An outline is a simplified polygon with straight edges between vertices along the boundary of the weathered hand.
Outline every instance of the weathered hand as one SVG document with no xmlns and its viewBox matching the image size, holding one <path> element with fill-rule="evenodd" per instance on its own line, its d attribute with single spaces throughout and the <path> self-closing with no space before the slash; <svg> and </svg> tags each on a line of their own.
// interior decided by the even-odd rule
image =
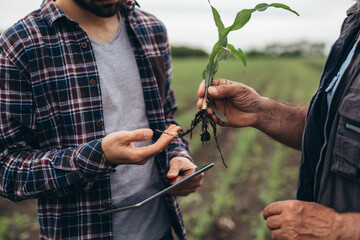
<svg viewBox="0 0 360 240">
<path fill-rule="evenodd" d="M 210 101 L 214 102 L 216 109 L 226 116 L 228 122 L 224 123 L 219 119 L 213 113 L 209 107 L 209 113 L 213 114 L 214 120 L 220 125 L 236 127 L 254 126 L 257 122 L 257 113 L 259 110 L 259 103 L 262 98 L 255 90 L 243 84 L 224 79 L 214 79 L 212 84 L 213 85 L 209 87 L 208 92 L 210 97 Z M 198 108 L 201 108 L 205 91 L 205 82 L 203 81 L 200 85 L 198 91 L 198 95 L 199 99 L 197 105 Z"/>
<path fill-rule="evenodd" d="M 171 125 L 165 132 L 170 134 L 162 134 L 161 136 L 154 144 L 143 147 L 135 147 L 132 142 L 138 142 L 145 141 L 151 139 L 153 135 L 153 131 L 150 129 L 140 129 L 132 131 L 123 131 L 112 133 L 103 138 L 102 143 L 102 148 L 106 158 L 110 163 L 115 164 L 137 164 L 141 165 L 144 164 L 155 155 L 163 151 L 167 146 L 178 134 L 181 128 L 175 125 Z"/>
<path fill-rule="evenodd" d="M 183 157 L 175 157 L 171 159 L 170 164 L 170 168 L 167 174 L 167 178 L 171 179 L 171 184 L 174 184 L 180 181 L 189 175 L 190 175 L 195 172 L 197 166 L 193 163 L 187 158 Z M 173 189 L 170 193 L 174 195 L 181 196 L 186 196 L 196 191 L 202 184 L 202 179 L 204 175 L 204 173 L 202 173 L 197 176 L 191 179 L 177 187 Z"/>
<path fill-rule="evenodd" d="M 340 214 L 332 209 L 316 203 L 293 200 L 289 200 L 287 201 L 282 201 L 273 203 L 266 207 L 263 212 L 263 217 L 266 221 L 268 227 L 272 232 L 272 238 L 278 240 L 305 240 L 309 239 L 313 240 L 318 239 L 329 240 L 342 239 L 339 235 L 339 224 Z"/>
</svg>

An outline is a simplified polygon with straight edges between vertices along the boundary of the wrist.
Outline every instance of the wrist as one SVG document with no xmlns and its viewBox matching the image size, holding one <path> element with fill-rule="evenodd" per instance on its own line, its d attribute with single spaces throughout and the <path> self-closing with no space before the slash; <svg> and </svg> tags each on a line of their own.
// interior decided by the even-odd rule
<svg viewBox="0 0 360 240">
<path fill-rule="evenodd" d="M 267 132 L 267 128 L 268 128 L 274 123 L 273 121 L 274 115 L 271 113 L 275 112 L 275 108 L 274 103 L 275 103 L 272 99 L 265 97 L 260 96 L 258 102 L 258 108 L 256 112 L 256 118 L 255 123 L 253 127 L 254 127 L 262 131 Z"/>
</svg>

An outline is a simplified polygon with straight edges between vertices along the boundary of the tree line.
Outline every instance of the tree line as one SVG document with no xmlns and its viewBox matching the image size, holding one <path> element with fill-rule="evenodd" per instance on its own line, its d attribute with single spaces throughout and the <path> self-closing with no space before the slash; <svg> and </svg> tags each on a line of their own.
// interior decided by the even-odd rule
<svg viewBox="0 0 360 240">
<path fill-rule="evenodd" d="M 314 43 L 306 41 L 299 41 L 299 42 L 287 44 L 280 43 L 276 43 L 270 44 L 263 48 L 264 49 L 255 48 L 245 51 L 247 57 L 291 57 L 314 56 L 324 56 L 326 44 L 322 43 Z M 183 46 L 171 46 L 172 57 L 176 58 L 193 57 L 204 57 L 208 56 L 208 53 L 200 49 Z"/>
</svg>

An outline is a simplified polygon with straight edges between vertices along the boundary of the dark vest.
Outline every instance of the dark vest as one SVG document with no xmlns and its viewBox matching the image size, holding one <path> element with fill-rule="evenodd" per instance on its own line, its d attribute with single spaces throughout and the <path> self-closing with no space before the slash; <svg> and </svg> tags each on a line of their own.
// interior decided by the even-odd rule
<svg viewBox="0 0 360 240">
<path fill-rule="evenodd" d="M 341 212 L 349 212 L 360 211 L 360 96 L 360 43 L 356 49 L 354 56 L 343 76 L 329 108 L 328 109 L 325 90 L 339 69 L 354 45 L 360 29 L 360 3 L 355 3 L 347 12 L 347 17 L 343 24 L 340 36 L 333 46 L 324 68 L 319 87 L 310 103 L 303 140 L 303 155 L 300 167 L 297 199 L 317 202 Z"/>
</svg>

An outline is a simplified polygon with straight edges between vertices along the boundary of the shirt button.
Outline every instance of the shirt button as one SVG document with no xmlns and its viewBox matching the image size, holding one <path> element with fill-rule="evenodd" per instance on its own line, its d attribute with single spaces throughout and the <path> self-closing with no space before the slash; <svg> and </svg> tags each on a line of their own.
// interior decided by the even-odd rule
<svg viewBox="0 0 360 240">
<path fill-rule="evenodd" d="M 94 79 L 90 79 L 90 83 L 91 85 L 95 85 L 96 84 L 96 80 Z"/>
<path fill-rule="evenodd" d="M 87 42 L 83 42 L 82 41 L 81 46 L 83 49 L 87 48 L 88 45 Z"/>
<path fill-rule="evenodd" d="M 102 127 L 103 126 L 103 122 L 101 120 L 97 120 L 99 121 L 96 121 L 96 126 L 98 127 Z"/>
<path fill-rule="evenodd" d="M 103 201 L 102 204 L 103 207 L 108 207 L 109 206 L 109 202 L 107 201 Z"/>
</svg>

